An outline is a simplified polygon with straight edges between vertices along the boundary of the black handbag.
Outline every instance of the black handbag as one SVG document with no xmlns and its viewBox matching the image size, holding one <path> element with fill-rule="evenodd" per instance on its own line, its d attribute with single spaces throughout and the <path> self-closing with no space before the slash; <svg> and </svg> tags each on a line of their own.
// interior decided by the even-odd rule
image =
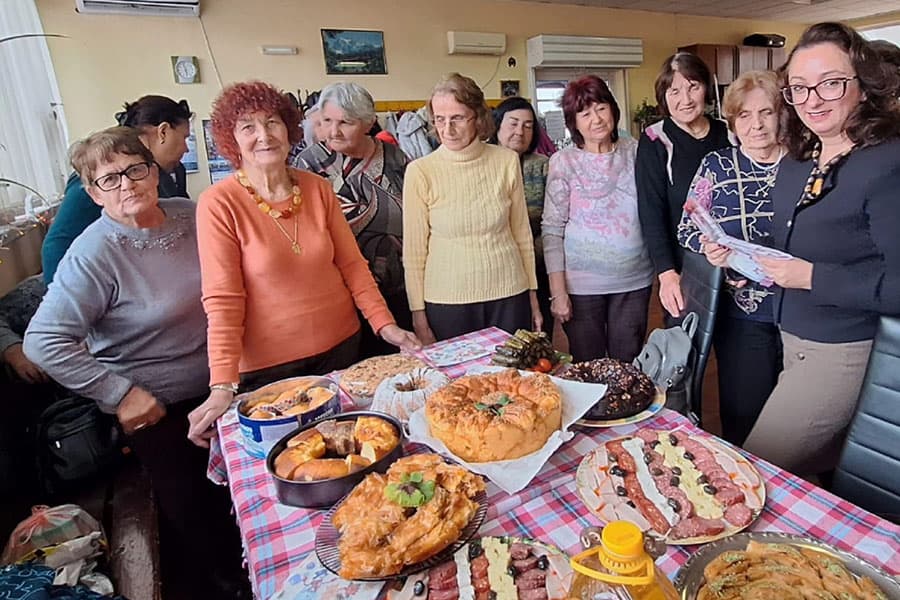
<svg viewBox="0 0 900 600">
<path fill-rule="evenodd" d="M 111 469 L 120 461 L 122 456 L 119 431 L 115 417 L 101 412 L 94 401 L 79 397 L 67 397 L 56 401 L 46 408 L 40 416 L 36 427 L 38 475 L 46 491 L 51 494 L 68 489 L 75 483 L 95 476 Z"/>
</svg>

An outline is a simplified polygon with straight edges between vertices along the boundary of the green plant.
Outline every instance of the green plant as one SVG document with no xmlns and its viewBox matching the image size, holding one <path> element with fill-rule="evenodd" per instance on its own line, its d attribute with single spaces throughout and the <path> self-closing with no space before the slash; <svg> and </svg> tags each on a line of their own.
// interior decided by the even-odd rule
<svg viewBox="0 0 900 600">
<path fill-rule="evenodd" d="M 640 133 L 649 126 L 663 119 L 657 106 L 649 104 L 647 99 L 645 98 L 633 113 L 633 122 L 638 126 Z"/>
</svg>

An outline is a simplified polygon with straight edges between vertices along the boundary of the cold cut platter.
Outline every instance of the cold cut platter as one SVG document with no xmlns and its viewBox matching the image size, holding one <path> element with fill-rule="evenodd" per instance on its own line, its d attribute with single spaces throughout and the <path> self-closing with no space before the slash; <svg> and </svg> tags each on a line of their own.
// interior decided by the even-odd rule
<svg viewBox="0 0 900 600">
<path fill-rule="evenodd" d="M 765 503 L 765 485 L 756 468 L 737 452 L 717 440 L 680 430 L 641 429 L 634 435 L 605 442 L 585 456 L 578 468 L 576 479 L 578 493 L 589 509 L 603 521 L 626 520 L 634 523 L 650 534 L 661 538 L 670 544 L 684 545 L 705 543 L 723 538 L 745 529 L 759 516 Z"/>
</svg>

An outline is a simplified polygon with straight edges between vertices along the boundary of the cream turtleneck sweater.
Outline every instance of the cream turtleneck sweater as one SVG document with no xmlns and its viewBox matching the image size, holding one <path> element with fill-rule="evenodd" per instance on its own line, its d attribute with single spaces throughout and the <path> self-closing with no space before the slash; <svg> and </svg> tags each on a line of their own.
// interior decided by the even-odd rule
<svg viewBox="0 0 900 600">
<path fill-rule="evenodd" d="M 521 171 L 517 155 L 510 150 L 476 140 L 463 150 L 453 151 L 441 146 L 434 152 L 411 163 L 406 170 L 403 195 L 403 256 L 407 292 L 411 310 L 424 310 L 425 302 L 445 304 L 466 304 L 506 298 L 537 287 L 533 242 L 524 195 Z"/>
</svg>

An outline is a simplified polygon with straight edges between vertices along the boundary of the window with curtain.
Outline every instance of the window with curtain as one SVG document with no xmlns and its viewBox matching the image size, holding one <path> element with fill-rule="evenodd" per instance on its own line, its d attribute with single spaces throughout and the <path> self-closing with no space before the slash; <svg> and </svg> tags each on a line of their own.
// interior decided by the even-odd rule
<svg viewBox="0 0 900 600">
<path fill-rule="evenodd" d="M 19 37 L 44 33 L 34 0 L 0 1 L 0 83 L 0 163 L 0 230 L 25 214 L 27 207 L 39 208 L 43 198 L 51 202 L 61 197 L 69 169 L 66 154 L 68 139 L 63 109 L 46 39 L 40 36 Z M 14 183 L 2 180 L 11 180 L 30 187 L 34 192 Z"/>
</svg>

